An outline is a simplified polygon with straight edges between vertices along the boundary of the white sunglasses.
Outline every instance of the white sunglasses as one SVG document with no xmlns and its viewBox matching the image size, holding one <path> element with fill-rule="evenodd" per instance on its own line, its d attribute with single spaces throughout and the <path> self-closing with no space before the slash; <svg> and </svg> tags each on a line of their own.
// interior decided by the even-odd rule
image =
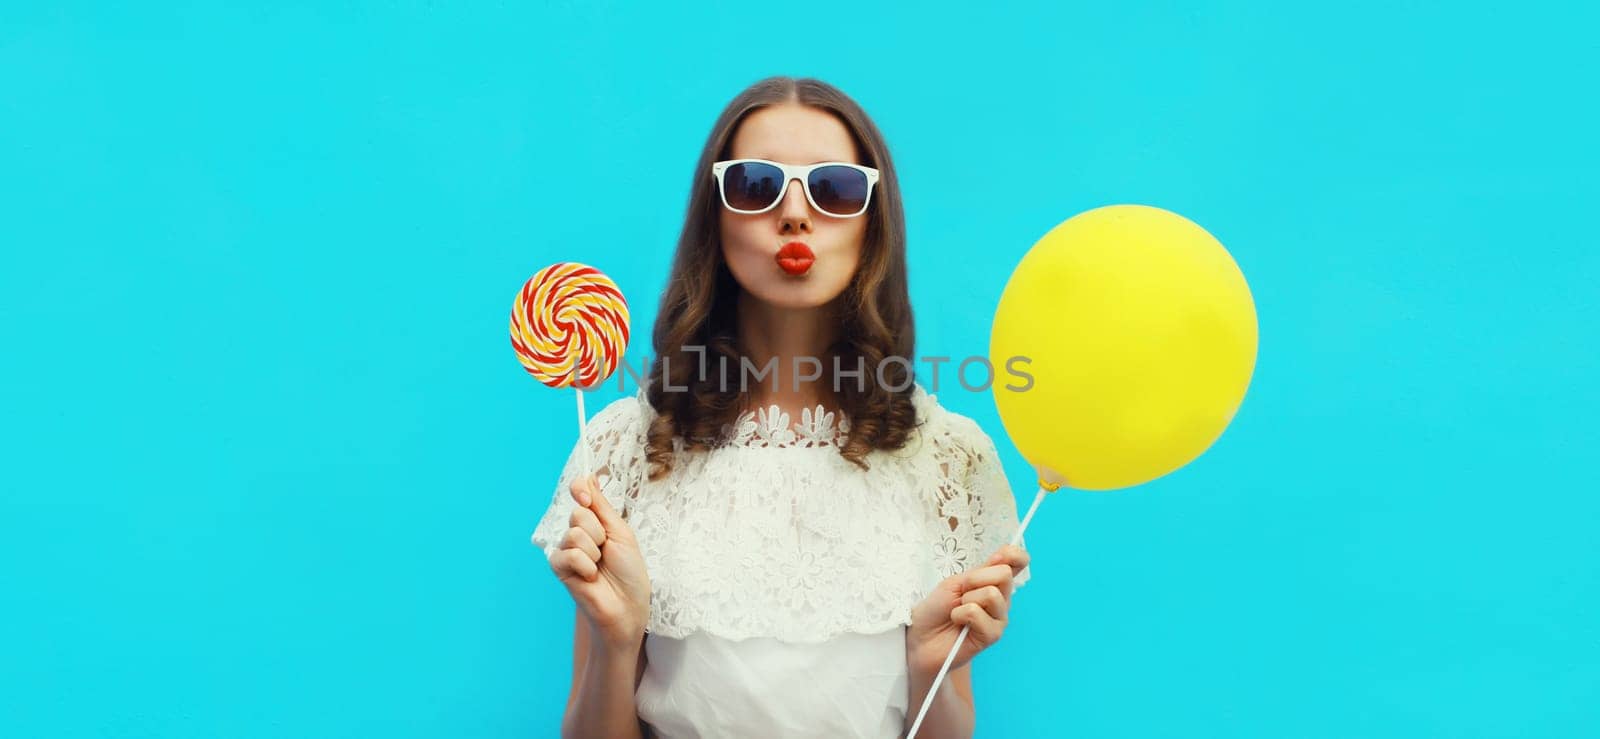
<svg viewBox="0 0 1600 739">
<path fill-rule="evenodd" d="M 782 201 L 791 180 L 799 178 L 808 201 L 814 209 L 833 217 L 854 217 L 866 212 L 873 188 L 880 176 L 877 169 L 847 162 L 823 162 L 806 165 L 793 165 L 762 159 L 736 159 L 713 163 L 712 170 L 723 205 L 730 211 L 741 214 L 757 214 L 769 211 Z"/>
</svg>

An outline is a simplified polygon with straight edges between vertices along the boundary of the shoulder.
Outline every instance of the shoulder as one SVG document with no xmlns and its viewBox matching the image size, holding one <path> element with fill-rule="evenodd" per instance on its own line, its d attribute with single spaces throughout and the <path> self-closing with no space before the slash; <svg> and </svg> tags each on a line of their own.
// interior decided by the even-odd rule
<svg viewBox="0 0 1600 739">
<path fill-rule="evenodd" d="M 633 427 L 648 423 L 654 411 L 642 389 L 630 395 L 625 395 L 606 404 L 589 419 L 588 423 L 596 427 L 611 428 Z"/>
<path fill-rule="evenodd" d="M 938 402 L 936 395 L 929 394 L 919 382 L 913 389 L 912 402 L 917 411 L 918 431 L 930 444 L 936 453 L 957 457 L 966 462 L 996 456 L 994 441 L 974 419 L 945 407 Z"/>
<path fill-rule="evenodd" d="M 593 446 L 607 451 L 624 452 L 637 452 L 645 447 L 649 429 L 654 416 L 654 410 L 642 391 L 611 400 L 597 411 L 591 411 L 591 415 L 586 421 L 586 435 Z"/>
</svg>

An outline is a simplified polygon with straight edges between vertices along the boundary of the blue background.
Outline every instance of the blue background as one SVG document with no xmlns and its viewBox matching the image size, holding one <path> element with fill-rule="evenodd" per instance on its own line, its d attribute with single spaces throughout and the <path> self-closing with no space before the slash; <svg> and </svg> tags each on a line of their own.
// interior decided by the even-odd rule
<svg viewBox="0 0 1600 739">
<path fill-rule="evenodd" d="M 856 97 L 886 132 L 904 184 L 920 355 L 983 353 L 991 314 L 1010 269 L 1036 238 L 1072 213 L 1120 201 L 1158 205 L 1191 217 L 1226 243 L 1252 284 L 1262 344 L 1250 395 L 1225 437 L 1192 466 L 1135 491 L 1051 497 L 1028 533 L 1037 578 L 1019 594 L 1007 639 L 974 663 L 981 736 L 1180 737 L 1592 736 L 1600 733 L 1600 482 L 1594 470 L 1597 358 L 1595 15 L 1577 4 L 1102 4 L 990 12 L 965 4 L 904 9 L 764 3 L 665 9 L 574 2 L 542 7 L 269 3 L 233 9 L 9 3 L 0 14 L 0 454 L 0 727 L 11 736 L 554 736 L 568 689 L 573 606 L 527 539 L 574 437 L 571 393 L 547 390 L 521 372 L 505 338 L 513 291 L 540 266 L 570 258 L 603 266 L 634 300 L 635 359 L 644 356 L 698 151 L 718 110 L 746 84 L 772 73 L 820 76 Z M 944 388 L 939 400 L 1001 435 L 991 396 Z M 1022 459 L 998 436 L 1022 505 L 1032 496 Z"/>
</svg>

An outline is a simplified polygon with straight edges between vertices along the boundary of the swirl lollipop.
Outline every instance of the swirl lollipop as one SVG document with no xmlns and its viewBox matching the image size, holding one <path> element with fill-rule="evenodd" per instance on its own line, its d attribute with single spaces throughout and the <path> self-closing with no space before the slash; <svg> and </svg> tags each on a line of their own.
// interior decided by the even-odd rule
<svg viewBox="0 0 1600 739">
<path fill-rule="evenodd" d="M 615 283 L 603 273 L 589 265 L 562 261 L 540 270 L 523 285 L 514 302 L 510 317 L 511 343 L 524 370 L 549 387 L 577 387 L 578 422 L 586 472 L 590 469 L 587 444 L 582 441 L 587 416 L 584 409 L 584 390 L 596 387 L 610 376 L 621 362 L 629 337 L 629 315 L 625 298 Z"/>
</svg>

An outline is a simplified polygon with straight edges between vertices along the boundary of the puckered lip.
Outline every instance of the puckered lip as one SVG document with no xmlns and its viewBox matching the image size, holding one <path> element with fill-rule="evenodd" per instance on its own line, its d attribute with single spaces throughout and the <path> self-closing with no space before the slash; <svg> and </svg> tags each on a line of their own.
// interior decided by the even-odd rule
<svg viewBox="0 0 1600 739">
<path fill-rule="evenodd" d="M 815 255 L 808 245 L 799 240 L 789 242 L 781 246 L 774 258 L 779 267 L 788 274 L 797 276 L 806 273 L 815 261 Z"/>
</svg>

